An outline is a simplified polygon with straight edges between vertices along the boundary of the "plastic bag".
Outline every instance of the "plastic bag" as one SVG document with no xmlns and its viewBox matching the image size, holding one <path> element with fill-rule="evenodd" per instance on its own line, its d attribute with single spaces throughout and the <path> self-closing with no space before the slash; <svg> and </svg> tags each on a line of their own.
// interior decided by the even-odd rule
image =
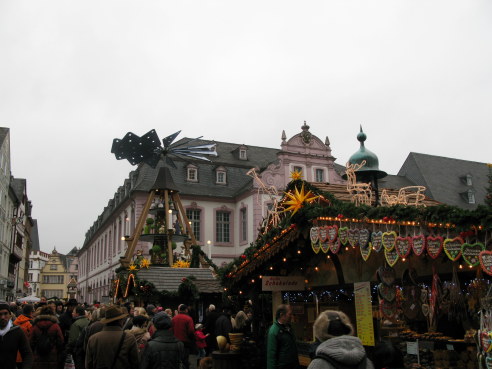
<svg viewBox="0 0 492 369">
<path fill-rule="evenodd" d="M 65 361 L 64 368 L 65 369 L 75 369 L 75 364 L 73 358 L 71 354 L 67 354 Z"/>
</svg>

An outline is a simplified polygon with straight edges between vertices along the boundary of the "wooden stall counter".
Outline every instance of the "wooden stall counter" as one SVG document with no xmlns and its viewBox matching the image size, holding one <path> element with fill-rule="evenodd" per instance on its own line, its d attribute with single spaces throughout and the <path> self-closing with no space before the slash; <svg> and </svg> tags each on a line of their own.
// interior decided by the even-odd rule
<svg viewBox="0 0 492 369">
<path fill-rule="evenodd" d="M 214 369 L 236 369 L 240 368 L 240 358 L 241 356 L 239 352 L 235 352 L 231 351 L 227 352 L 214 351 L 212 352 L 213 366 Z"/>
</svg>

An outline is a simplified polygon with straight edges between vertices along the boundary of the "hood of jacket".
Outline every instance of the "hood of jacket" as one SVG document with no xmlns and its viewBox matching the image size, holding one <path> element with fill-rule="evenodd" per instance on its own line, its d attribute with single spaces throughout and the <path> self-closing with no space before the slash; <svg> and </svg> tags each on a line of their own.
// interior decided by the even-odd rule
<svg viewBox="0 0 492 369">
<path fill-rule="evenodd" d="M 15 319 L 14 324 L 20 326 L 26 323 L 27 322 L 29 322 L 33 319 L 30 317 L 26 316 L 22 314 Z"/>
<path fill-rule="evenodd" d="M 339 363 L 348 366 L 354 366 L 359 364 L 366 356 L 365 350 L 359 338 L 354 336 L 343 335 L 343 336 L 333 337 L 321 343 L 316 350 L 316 356 L 327 356 Z"/>
<path fill-rule="evenodd" d="M 38 315 L 32 322 L 33 326 L 36 325 L 40 327 L 47 328 L 51 327 L 54 324 L 58 323 L 58 320 L 56 316 L 52 315 Z"/>
</svg>

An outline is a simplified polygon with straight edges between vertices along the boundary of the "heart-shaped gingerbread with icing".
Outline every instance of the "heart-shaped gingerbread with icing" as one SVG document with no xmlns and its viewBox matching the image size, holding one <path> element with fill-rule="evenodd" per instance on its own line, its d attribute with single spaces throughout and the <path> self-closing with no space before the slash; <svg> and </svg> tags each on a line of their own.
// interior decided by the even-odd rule
<svg viewBox="0 0 492 369">
<path fill-rule="evenodd" d="M 427 254 L 433 259 L 435 259 L 441 254 L 443 246 L 443 238 L 440 236 L 427 236 L 426 240 L 427 248 Z"/>
<path fill-rule="evenodd" d="M 369 245 L 367 245 L 363 247 L 361 245 L 360 250 L 360 252 L 362 257 L 364 261 L 367 261 L 371 253 L 372 249 Z"/>
<path fill-rule="evenodd" d="M 492 251 L 483 251 L 479 253 L 479 258 L 482 270 L 487 273 L 487 274 L 492 276 Z"/>
<path fill-rule="evenodd" d="M 355 229 L 349 229 L 348 234 L 348 240 L 349 244 L 353 247 L 357 246 L 359 241 L 359 229 Z"/>
<path fill-rule="evenodd" d="M 446 238 L 443 243 L 443 248 L 446 254 L 450 260 L 455 261 L 459 259 L 461 255 L 461 248 L 464 242 L 462 238 L 460 237 L 456 237 L 451 239 L 450 238 Z"/>
<path fill-rule="evenodd" d="M 397 262 L 399 258 L 399 256 L 394 247 L 392 250 L 389 250 L 385 249 L 384 252 L 386 260 L 389 266 L 393 267 Z"/>
<path fill-rule="evenodd" d="M 377 273 L 380 280 L 382 282 L 387 285 L 391 285 L 394 283 L 396 276 L 395 270 L 391 267 L 385 266 L 381 266 L 383 267 L 378 268 Z"/>
<path fill-rule="evenodd" d="M 486 249 L 483 243 L 478 242 L 473 244 L 465 243 L 461 246 L 461 252 L 462 256 L 466 263 L 472 266 L 476 266 L 480 264 L 479 254 Z"/>
<path fill-rule="evenodd" d="M 423 251 L 425 250 L 426 240 L 424 235 L 417 235 L 412 237 L 412 248 L 415 254 L 415 255 L 419 256 L 422 255 Z"/>
<path fill-rule="evenodd" d="M 339 252 L 341 245 L 340 240 L 338 239 L 333 242 L 334 243 L 329 243 L 329 246 L 330 250 L 333 254 L 337 254 Z"/>
<path fill-rule="evenodd" d="M 369 241 L 370 237 L 370 231 L 367 229 L 360 229 L 359 232 L 359 239 L 358 241 L 360 248 L 368 246 Z"/>
<path fill-rule="evenodd" d="M 323 226 L 319 227 L 319 238 L 320 242 L 326 242 L 328 237 L 328 235 L 327 226 Z"/>
<path fill-rule="evenodd" d="M 328 242 L 333 243 L 337 239 L 338 233 L 338 226 L 336 225 L 331 225 L 333 226 L 328 226 L 327 230 L 328 232 Z"/>
<path fill-rule="evenodd" d="M 311 243 L 312 248 L 315 254 L 318 254 L 320 250 L 320 243 L 318 242 L 314 243 Z"/>
<path fill-rule="evenodd" d="M 329 243 L 327 242 L 320 242 L 321 251 L 326 254 L 329 249 Z"/>
<path fill-rule="evenodd" d="M 372 232 L 371 236 L 371 240 L 370 245 L 373 249 L 374 251 L 379 252 L 381 251 L 382 247 L 382 231 L 377 231 L 379 232 Z"/>
<path fill-rule="evenodd" d="M 401 258 L 405 258 L 410 254 L 411 248 L 412 238 L 410 237 L 398 237 L 396 238 L 395 247 L 398 254 Z"/>
<path fill-rule="evenodd" d="M 348 227 L 340 227 L 338 230 L 338 237 L 342 245 L 344 245 L 347 243 L 348 239 Z"/>
<path fill-rule="evenodd" d="M 385 249 L 386 250 L 393 250 L 395 246 L 397 235 L 398 234 L 394 231 L 390 231 L 392 232 L 384 232 L 382 235 L 382 240 L 383 246 Z"/>
<path fill-rule="evenodd" d="M 310 235 L 311 243 L 313 244 L 318 242 L 319 240 L 319 227 L 312 227 L 310 230 Z"/>
</svg>

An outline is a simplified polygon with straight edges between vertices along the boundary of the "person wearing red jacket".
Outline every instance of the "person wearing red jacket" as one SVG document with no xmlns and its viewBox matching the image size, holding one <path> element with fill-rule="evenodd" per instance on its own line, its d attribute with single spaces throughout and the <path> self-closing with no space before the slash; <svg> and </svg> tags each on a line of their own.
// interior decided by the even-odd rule
<svg viewBox="0 0 492 369">
<path fill-rule="evenodd" d="M 188 307 L 182 303 L 178 308 L 178 314 L 172 318 L 173 332 L 174 336 L 180 341 L 183 342 L 185 351 L 184 355 L 185 357 L 183 363 L 185 369 L 189 369 L 190 364 L 189 361 L 189 356 L 191 352 L 195 350 L 195 332 L 193 320 L 188 314 Z"/>
</svg>

